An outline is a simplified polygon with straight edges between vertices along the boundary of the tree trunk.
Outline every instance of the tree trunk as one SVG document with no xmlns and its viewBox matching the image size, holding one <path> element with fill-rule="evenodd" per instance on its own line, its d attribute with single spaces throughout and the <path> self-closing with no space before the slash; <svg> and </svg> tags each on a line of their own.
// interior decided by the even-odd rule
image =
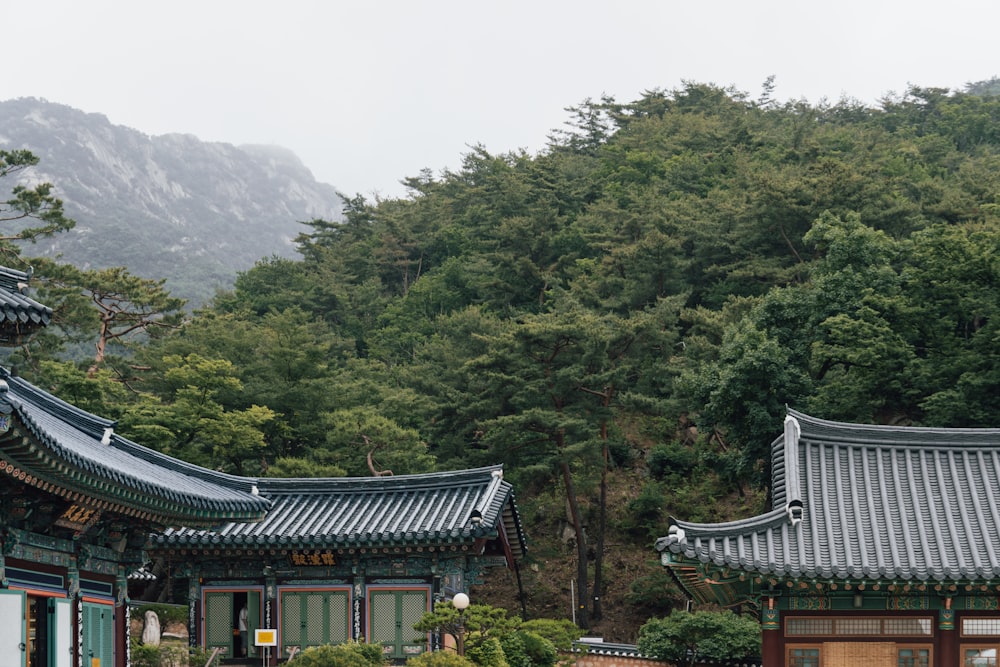
<svg viewBox="0 0 1000 667">
<path fill-rule="evenodd" d="M 602 442 L 602 463 L 599 506 L 598 525 L 596 540 L 592 616 L 592 620 L 597 621 L 601 620 L 603 616 L 601 604 L 601 597 L 603 589 L 603 559 L 605 548 L 605 542 L 607 518 L 607 479 L 610 461 L 607 419 L 601 422 L 600 435 Z M 610 404 L 614 389 L 610 387 L 606 387 L 603 392 L 599 394 L 602 398 L 602 407 L 607 408 Z"/>
<path fill-rule="evenodd" d="M 600 487 L 599 514 L 599 520 L 596 541 L 596 547 L 594 571 L 593 606 L 593 620 L 598 621 L 602 619 L 601 597 L 603 584 L 603 561 L 607 516 L 607 477 L 609 462 L 609 455 L 606 422 L 602 427 L 602 467 Z"/>
<path fill-rule="evenodd" d="M 111 337 L 110 332 L 111 322 L 111 318 L 106 315 L 102 315 L 101 320 L 99 335 L 95 345 L 96 348 L 94 360 L 88 369 L 88 377 L 92 378 L 96 377 L 100 366 L 105 359 L 107 342 Z"/>
<path fill-rule="evenodd" d="M 577 571 L 578 597 L 576 615 L 576 624 L 586 630 L 589 626 L 589 622 L 587 610 L 587 598 L 589 594 L 589 580 L 587 564 L 587 551 L 586 536 L 580 515 L 569 465 L 566 461 L 562 461 L 560 465 L 567 497 L 569 508 L 577 543 Z"/>
</svg>

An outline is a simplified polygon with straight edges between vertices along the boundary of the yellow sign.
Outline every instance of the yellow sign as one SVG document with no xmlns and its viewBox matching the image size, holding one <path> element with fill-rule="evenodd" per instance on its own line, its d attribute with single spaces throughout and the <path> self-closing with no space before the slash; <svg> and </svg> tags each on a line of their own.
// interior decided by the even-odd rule
<svg viewBox="0 0 1000 667">
<path fill-rule="evenodd" d="M 276 629 L 255 629 L 255 646 L 277 646 L 277 634 Z"/>
<path fill-rule="evenodd" d="M 74 504 L 65 510 L 60 517 L 54 521 L 57 526 L 69 528 L 80 532 L 84 531 L 97 522 L 101 515 L 100 510 L 77 504 Z"/>
<path fill-rule="evenodd" d="M 330 550 L 324 551 L 294 551 L 290 553 L 289 558 L 292 565 L 297 566 L 332 566 L 336 564 L 335 556 Z"/>
</svg>

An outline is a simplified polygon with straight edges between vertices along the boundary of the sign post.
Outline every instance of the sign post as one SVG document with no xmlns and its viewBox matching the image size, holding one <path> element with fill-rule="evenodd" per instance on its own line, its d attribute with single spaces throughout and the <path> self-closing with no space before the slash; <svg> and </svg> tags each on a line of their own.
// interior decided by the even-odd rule
<svg viewBox="0 0 1000 667">
<path fill-rule="evenodd" d="M 267 667 L 269 651 L 268 650 L 269 647 L 277 646 L 277 633 L 276 629 L 255 629 L 254 645 L 258 647 L 263 647 L 262 656 L 262 667 Z"/>
</svg>

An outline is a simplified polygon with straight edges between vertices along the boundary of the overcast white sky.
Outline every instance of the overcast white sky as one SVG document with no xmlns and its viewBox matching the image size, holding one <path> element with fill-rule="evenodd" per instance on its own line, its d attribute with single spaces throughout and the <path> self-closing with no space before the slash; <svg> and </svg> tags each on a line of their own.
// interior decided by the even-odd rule
<svg viewBox="0 0 1000 667">
<path fill-rule="evenodd" d="M 55 0 L 4 1 L 0 7 L 3 62 L 0 68 L 0 99 L 33 96 L 106 115 L 111 121 L 150 134 L 191 133 L 206 141 L 277 144 L 293 150 L 317 178 L 350 195 L 397 197 L 406 193 L 398 181 L 424 170 L 456 169 L 470 145 L 481 144 L 495 154 L 523 148 L 534 154 L 545 147 L 546 136 L 569 118 L 564 108 L 607 93 L 622 103 L 638 99 L 644 90 L 677 88 L 684 80 L 734 86 L 756 98 L 766 77 L 775 74 L 777 99 L 838 100 L 842 95 L 873 103 L 889 92 L 903 93 L 909 84 L 955 88 L 1000 74 L 998 37 L 1000 5 L 996 0 L 841 0 L 823 3 L 806 0 L 423 0 Z"/>
</svg>

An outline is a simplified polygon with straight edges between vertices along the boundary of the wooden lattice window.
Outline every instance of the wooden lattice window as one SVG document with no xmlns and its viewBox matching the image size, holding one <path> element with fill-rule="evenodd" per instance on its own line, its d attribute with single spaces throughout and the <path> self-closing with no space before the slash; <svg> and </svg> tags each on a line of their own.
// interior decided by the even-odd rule
<svg viewBox="0 0 1000 667">
<path fill-rule="evenodd" d="M 1000 618 L 962 618 L 961 633 L 964 636 L 1000 636 Z"/>
<path fill-rule="evenodd" d="M 819 637 L 828 636 L 845 637 L 849 636 L 864 637 L 905 636 L 920 637 L 933 635 L 933 620 L 929 617 L 885 617 L 863 616 L 825 617 L 803 617 L 787 617 L 785 624 L 785 635 L 789 637 Z"/>
<path fill-rule="evenodd" d="M 787 667 L 819 667 L 820 653 L 820 648 L 815 646 L 803 647 L 792 646 L 787 648 L 787 658 L 786 663 Z"/>
<path fill-rule="evenodd" d="M 931 667 L 931 658 L 932 652 L 931 647 L 923 646 L 917 646 L 897 645 L 897 667 Z"/>
</svg>

